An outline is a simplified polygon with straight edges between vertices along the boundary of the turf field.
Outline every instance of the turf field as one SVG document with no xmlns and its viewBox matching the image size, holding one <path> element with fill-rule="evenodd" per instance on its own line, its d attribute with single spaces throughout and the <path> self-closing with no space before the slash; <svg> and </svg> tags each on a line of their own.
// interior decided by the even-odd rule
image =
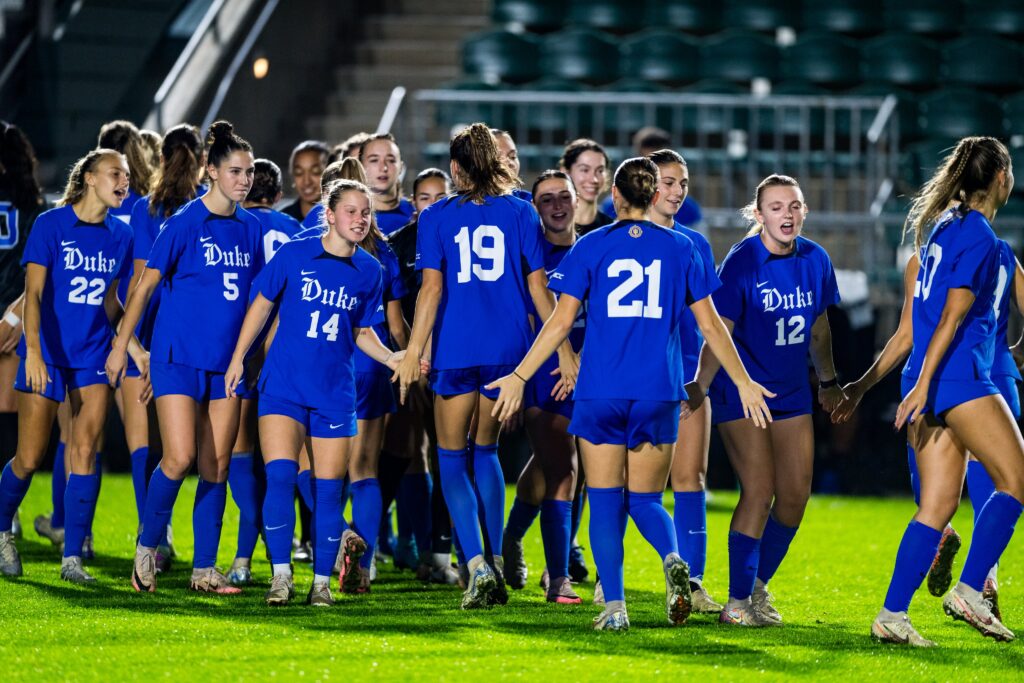
<svg viewBox="0 0 1024 683">
<path fill-rule="evenodd" d="M 751 630 L 720 626 L 714 617 L 697 615 L 681 628 L 665 624 L 660 563 L 631 525 L 627 539 L 627 600 L 633 629 L 625 634 L 593 633 L 588 624 L 598 610 L 590 604 L 592 582 L 579 586 L 585 605 L 570 607 L 546 604 L 536 582 L 542 568 L 542 549 L 538 525 L 525 539 L 532 578 L 527 589 L 513 593 L 509 606 L 482 612 L 460 612 L 458 587 L 421 586 L 412 575 L 384 565 L 370 595 L 341 598 L 336 608 L 315 611 L 298 600 L 287 608 L 268 609 L 261 600 L 270 569 L 258 545 L 255 573 L 260 584 L 237 597 L 201 596 L 187 591 L 188 570 L 184 561 L 161 580 L 156 595 L 135 595 L 128 582 L 136 518 L 129 477 L 104 476 L 95 532 L 98 558 L 90 565 L 99 585 L 82 588 L 58 580 L 58 551 L 31 531 L 33 516 L 49 510 L 49 480 L 37 475 L 21 513 L 27 532 L 19 544 L 27 573 L 19 580 L 0 582 L 0 657 L 3 681 L 162 679 L 215 681 L 246 680 L 340 681 L 365 678 L 449 680 L 517 679 L 636 679 L 687 673 L 727 680 L 799 677 L 893 680 L 1003 680 L 1024 677 L 1024 650 L 1021 643 L 997 644 L 942 615 L 940 601 L 921 591 L 911 610 L 917 627 L 942 647 L 924 652 L 875 645 L 866 634 L 884 593 L 899 537 L 913 510 L 910 500 L 819 498 L 812 501 L 805 523 L 772 587 L 787 625 L 776 629 Z M 727 578 L 725 540 L 733 493 L 717 493 L 709 511 L 710 542 L 707 584 L 714 597 L 725 598 Z M 1001 573 L 1003 613 L 1008 626 L 1024 632 L 1024 543 L 1017 534 L 1005 558 Z M 194 477 L 183 489 L 173 517 L 179 554 L 191 558 L 190 522 Z M 229 500 L 219 565 L 230 566 L 237 512 Z M 296 568 L 297 591 L 303 598 L 313 575 L 307 566 Z M 972 524 L 966 502 L 954 523 L 967 539 Z"/>
</svg>

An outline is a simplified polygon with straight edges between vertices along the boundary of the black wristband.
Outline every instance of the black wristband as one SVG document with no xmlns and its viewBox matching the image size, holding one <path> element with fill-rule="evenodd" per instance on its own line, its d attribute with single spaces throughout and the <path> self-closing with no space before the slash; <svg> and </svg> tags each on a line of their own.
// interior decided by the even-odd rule
<svg viewBox="0 0 1024 683">
<path fill-rule="evenodd" d="M 819 388 L 826 389 L 838 386 L 839 382 L 838 375 L 829 380 L 819 380 Z"/>
<path fill-rule="evenodd" d="M 527 383 L 527 380 L 522 377 L 515 371 L 514 370 L 512 374 L 522 381 L 524 384 Z"/>
</svg>

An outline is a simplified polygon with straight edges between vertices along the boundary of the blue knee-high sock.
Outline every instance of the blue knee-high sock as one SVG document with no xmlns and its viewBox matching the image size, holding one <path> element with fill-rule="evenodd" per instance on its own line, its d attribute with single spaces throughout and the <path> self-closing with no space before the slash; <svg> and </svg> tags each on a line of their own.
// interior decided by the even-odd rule
<svg viewBox="0 0 1024 683">
<path fill-rule="evenodd" d="M 980 461 L 968 461 L 966 478 L 969 496 L 972 503 L 974 522 L 976 528 L 983 508 L 995 491 L 994 482 Z"/>
<path fill-rule="evenodd" d="M 461 565 L 465 565 L 467 562 L 467 558 L 460 542 L 458 536 L 457 531 L 453 526 L 451 534 L 452 543 L 455 551 L 457 562 Z"/>
<path fill-rule="evenodd" d="M 915 449 L 907 443 L 908 468 L 910 476 L 910 480 L 915 502 L 919 507 L 920 503 L 920 479 L 917 466 Z"/>
<path fill-rule="evenodd" d="M 315 506 L 315 502 L 312 489 L 312 474 L 311 470 L 306 470 L 298 473 L 297 478 L 297 486 L 300 494 L 307 507 L 312 511 Z"/>
<path fill-rule="evenodd" d="M 139 544 L 144 547 L 155 548 L 166 534 L 166 528 L 172 514 L 173 506 L 183 481 L 169 479 L 163 472 L 161 466 L 156 467 L 148 485 L 143 522 L 143 528 L 140 535 Z"/>
<path fill-rule="evenodd" d="M 65 493 L 67 482 L 67 476 L 65 464 L 65 455 L 66 443 L 58 442 L 54 458 L 53 475 L 51 481 L 51 496 L 52 504 L 51 527 L 56 528 L 63 528 L 65 524 Z"/>
<path fill-rule="evenodd" d="M 596 566 L 600 576 L 606 602 L 624 600 L 624 551 L 623 542 L 627 507 L 624 487 L 604 488 L 587 487 L 591 506 L 590 523 L 590 542 Z"/>
<path fill-rule="evenodd" d="M 431 515 L 431 499 L 433 482 L 429 472 L 405 473 L 400 484 L 396 501 L 398 525 L 400 538 L 414 538 L 418 550 L 421 554 L 429 552 L 431 541 L 432 522 Z"/>
<path fill-rule="evenodd" d="M 912 597 L 923 581 L 933 561 L 943 532 L 913 520 L 908 525 L 900 544 L 897 554 L 893 573 L 883 607 L 892 612 L 905 612 L 909 607 Z"/>
<path fill-rule="evenodd" d="M 960 581 L 981 592 L 988 573 L 998 560 L 1008 544 L 1013 534 L 1015 525 L 1022 512 L 1022 503 L 1008 493 L 996 491 L 990 497 L 984 507 L 974 530 L 970 547 L 961 575 Z"/>
<path fill-rule="evenodd" d="M 102 463 L 103 457 L 101 452 L 97 452 L 95 455 L 94 473 L 97 478 L 97 485 L 96 500 L 92 501 L 92 506 L 86 531 L 86 536 L 92 536 L 93 532 L 92 528 L 95 515 L 96 506 L 96 502 L 102 482 Z"/>
<path fill-rule="evenodd" d="M 366 541 L 367 549 L 360 559 L 360 566 L 365 569 L 369 568 L 372 562 L 378 534 L 382 517 L 382 496 L 378 478 L 370 478 L 354 482 L 350 485 L 352 500 L 352 525 L 356 532 Z M 341 488 L 338 488 L 338 504 L 340 505 Z M 338 517 L 342 515 L 339 510 Z M 318 504 L 320 499 L 318 494 Z"/>
<path fill-rule="evenodd" d="M 570 536 L 570 544 L 576 538 L 581 524 L 583 509 L 585 505 L 587 495 L 585 488 L 579 492 L 572 502 L 572 506 Z"/>
<path fill-rule="evenodd" d="M 193 512 L 194 546 L 193 568 L 207 568 L 215 566 L 221 533 L 227 494 L 227 482 L 210 482 L 200 479 L 198 484 Z"/>
<path fill-rule="evenodd" d="M 767 521 L 761 541 L 757 577 L 766 585 L 774 575 L 781 564 L 787 553 L 791 543 L 797 532 L 798 527 L 789 527 L 781 524 L 775 520 L 774 516 L 770 514 Z"/>
<path fill-rule="evenodd" d="M 135 501 L 140 525 L 142 522 L 144 513 L 147 487 L 149 476 L 148 470 L 149 456 L 149 447 L 141 447 L 131 452 L 131 472 Z"/>
<path fill-rule="evenodd" d="M 463 557 L 467 560 L 483 554 L 478 515 L 477 494 L 468 472 L 468 449 L 458 450 L 448 450 L 438 447 L 438 457 L 442 491 L 452 519 L 454 528 L 458 534 L 458 545 L 462 548 Z"/>
<path fill-rule="evenodd" d="M 350 500 L 351 496 L 351 483 L 350 479 L 347 475 L 343 480 L 343 485 L 341 493 L 341 504 L 343 513 Z"/>
<path fill-rule="evenodd" d="M 148 496 L 148 484 L 151 480 L 153 474 L 156 470 L 159 464 L 162 455 L 157 451 L 149 450 L 146 465 L 146 472 L 145 476 L 146 484 L 144 488 Z M 159 541 L 159 545 L 168 545 L 166 526 Z M 143 514 L 140 515 L 140 525 L 144 520 L 145 498 L 143 500 Z M 167 523 L 170 524 L 170 518 Z"/>
<path fill-rule="evenodd" d="M 673 517 L 679 551 L 682 559 L 688 563 L 691 579 L 703 579 L 706 563 L 707 539 L 706 524 L 706 492 L 702 490 L 693 492 L 675 492 Z"/>
<path fill-rule="evenodd" d="M 505 482 L 498 455 L 498 444 L 484 446 L 479 444 L 474 444 L 473 460 L 474 466 L 474 478 L 476 489 L 482 498 L 482 526 L 486 534 L 492 554 L 500 555 L 502 546 L 504 524 L 505 498 Z"/>
<path fill-rule="evenodd" d="M 547 569 L 550 578 L 568 577 L 568 561 L 571 525 L 571 502 L 555 500 L 544 500 L 540 508 L 540 525 Z"/>
<path fill-rule="evenodd" d="M 515 497 L 506 525 L 504 535 L 512 539 L 521 540 L 529 528 L 534 522 L 542 510 L 542 506 L 533 505 L 525 502 Z M 570 512 L 570 524 L 571 522 L 571 503 L 568 503 Z"/>
<path fill-rule="evenodd" d="M 637 528 L 648 543 L 652 545 L 662 560 L 672 553 L 678 554 L 678 546 L 672 519 L 663 505 L 661 492 L 640 493 L 627 491 L 626 498 L 629 514 Z"/>
<path fill-rule="evenodd" d="M 13 517 L 27 492 L 32 479 L 31 475 L 22 480 L 14 474 L 10 460 L 4 467 L 0 476 L 0 532 L 11 532 Z"/>
<path fill-rule="evenodd" d="M 236 558 L 251 558 L 258 540 L 261 523 L 260 517 L 261 493 L 254 467 L 253 453 L 233 453 L 229 466 L 228 481 L 232 497 L 239 509 L 239 524 L 238 528 Z"/>
<path fill-rule="evenodd" d="M 729 581 L 729 594 L 732 599 L 745 600 L 752 594 L 759 562 L 761 539 L 751 537 L 739 532 L 731 531 L 728 540 L 729 566 L 730 570 Z"/>
<path fill-rule="evenodd" d="M 265 467 L 266 479 L 266 493 L 263 504 L 262 513 L 266 545 L 272 564 L 288 564 L 291 560 L 292 543 L 296 522 L 295 491 L 299 476 L 298 463 L 287 459 L 271 460 Z"/>
<path fill-rule="evenodd" d="M 77 557 L 81 556 L 85 538 L 89 530 L 95 508 L 99 490 L 99 478 L 97 474 L 81 475 L 72 473 L 68 479 L 65 495 L 66 524 L 65 529 L 64 557 Z"/>
<path fill-rule="evenodd" d="M 344 484 L 342 479 L 325 479 L 317 478 L 313 480 L 315 503 L 313 510 L 315 535 L 313 540 L 314 546 L 314 574 L 330 577 L 339 551 L 342 532 L 342 518 L 341 495 Z M 357 504 L 356 486 L 365 482 L 372 482 L 376 485 L 376 479 L 353 483 L 353 505 Z M 379 487 L 377 487 L 378 495 L 376 506 L 379 515 L 380 508 Z M 373 557 L 368 542 L 368 551 L 363 555 Z"/>
</svg>

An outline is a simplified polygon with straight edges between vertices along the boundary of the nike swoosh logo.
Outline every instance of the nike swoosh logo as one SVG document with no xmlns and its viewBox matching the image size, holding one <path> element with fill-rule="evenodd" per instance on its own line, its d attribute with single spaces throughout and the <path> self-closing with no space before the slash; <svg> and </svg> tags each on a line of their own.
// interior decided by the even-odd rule
<svg viewBox="0 0 1024 683">
<path fill-rule="evenodd" d="M 99 370 L 101 371 L 97 371 L 97 375 L 106 375 L 106 374 L 105 370 Z"/>
<path fill-rule="evenodd" d="M 212 236 L 210 237 L 202 237 L 200 238 L 200 242 L 204 243 L 208 242 L 213 239 Z"/>
<path fill-rule="evenodd" d="M 67 246 L 74 244 L 75 244 L 75 241 L 62 241 L 61 244 L 62 247 Z"/>
<path fill-rule="evenodd" d="M 287 524 L 283 524 L 278 526 L 272 527 L 266 527 L 266 531 L 271 531 L 284 528 Z"/>
<path fill-rule="evenodd" d="M 766 285 L 770 282 L 769 281 L 765 281 L 756 284 L 757 287 L 761 287 Z"/>
<path fill-rule="evenodd" d="M 706 531 L 700 531 L 688 530 L 688 534 L 693 535 L 706 535 Z"/>
<path fill-rule="evenodd" d="M 345 424 L 340 424 L 336 425 L 332 424 L 328 427 L 333 430 L 341 428 Z"/>
<path fill-rule="evenodd" d="M 315 274 L 316 271 L 306 271 L 302 270 L 301 272 L 300 270 L 302 276 L 308 275 Z"/>
<path fill-rule="evenodd" d="M 327 537 L 329 538 L 327 540 L 330 542 L 338 542 L 342 539 L 340 537 L 336 538 Z"/>
</svg>

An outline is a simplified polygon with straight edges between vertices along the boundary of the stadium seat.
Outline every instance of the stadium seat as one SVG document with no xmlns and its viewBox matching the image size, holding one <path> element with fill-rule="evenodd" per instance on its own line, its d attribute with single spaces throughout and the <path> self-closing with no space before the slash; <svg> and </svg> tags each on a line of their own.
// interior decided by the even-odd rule
<svg viewBox="0 0 1024 683">
<path fill-rule="evenodd" d="M 644 12 L 637 7 L 637 0 L 570 0 L 569 5 L 567 26 L 584 26 L 616 33 L 627 33 L 639 30 L 646 26 Z"/>
<path fill-rule="evenodd" d="M 857 45 L 853 40 L 832 34 L 824 33 L 809 33 L 804 35 L 793 45 L 784 51 L 784 73 L 786 77 L 826 86 L 836 86 L 851 85 L 859 81 L 859 71 L 860 53 Z"/>
<path fill-rule="evenodd" d="M 463 125 L 477 121 L 485 121 L 492 127 L 505 128 L 511 120 L 510 113 L 505 106 L 479 102 L 442 102 L 437 104 L 437 120 L 439 125 L 447 129 L 459 125 Z M 499 85 L 488 83 L 475 79 L 467 79 L 442 85 L 440 89 L 451 90 L 490 92 L 503 90 Z"/>
<path fill-rule="evenodd" d="M 886 26 L 889 30 L 932 35 L 953 35 L 960 32 L 963 19 L 963 8 L 960 0 L 885 0 L 884 16 Z"/>
<path fill-rule="evenodd" d="M 785 26 L 796 28 L 799 16 L 797 0 L 725 0 L 723 4 L 723 24 L 731 28 L 770 32 L 774 32 L 777 28 Z"/>
<path fill-rule="evenodd" d="M 1017 37 L 1024 37 L 1024 4 L 1019 0 L 985 0 L 968 3 L 965 20 L 967 28 L 973 31 L 987 31 Z"/>
<path fill-rule="evenodd" d="M 519 106 L 511 105 L 513 120 L 520 121 L 524 116 L 529 128 L 533 131 L 543 133 L 557 133 L 560 143 L 568 135 L 579 136 L 590 129 L 591 108 L 585 105 L 577 107 L 560 103 L 551 104 L 535 104 L 527 106 Z M 579 92 L 588 89 L 574 81 L 555 77 L 547 77 L 520 89 L 523 90 L 545 92 Z"/>
<path fill-rule="evenodd" d="M 932 138 L 958 138 L 974 135 L 987 135 L 1002 137 L 1004 133 L 1002 102 L 996 96 L 980 91 L 963 88 L 947 88 L 928 96 L 921 102 L 920 111 L 923 133 Z"/>
<path fill-rule="evenodd" d="M 746 129 L 749 118 L 749 111 L 745 109 L 734 109 L 717 106 L 708 106 L 699 108 L 688 106 L 678 112 L 669 110 L 670 125 L 665 127 L 669 130 L 681 130 L 687 137 L 687 144 L 698 134 L 703 135 L 720 136 L 733 129 Z M 713 80 L 704 80 L 680 89 L 683 93 L 738 95 L 748 94 L 749 90 L 729 81 Z"/>
<path fill-rule="evenodd" d="M 671 30 L 659 30 L 655 29 L 636 35 L 624 43 L 622 50 L 623 58 L 621 72 L 624 77 L 641 79 L 662 84 L 677 85 L 698 80 L 700 74 L 699 63 L 699 47 L 695 42 Z"/>
<path fill-rule="evenodd" d="M 940 52 L 934 43 L 921 37 L 905 34 L 888 33 L 867 42 L 861 49 L 864 81 L 883 82 L 910 88 L 927 88 L 938 82 L 941 59 Z"/>
<path fill-rule="evenodd" d="M 877 33 L 883 29 L 881 0 L 805 0 L 801 13 L 801 24 L 804 29 L 856 35 L 867 35 Z"/>
<path fill-rule="evenodd" d="M 620 56 L 618 43 L 606 34 L 589 29 L 568 29 L 548 36 L 544 39 L 541 66 L 546 77 L 560 78 L 596 85 L 609 83 L 619 79 L 619 64 Z M 529 59 L 535 61 L 535 55 Z"/>
<path fill-rule="evenodd" d="M 901 175 L 911 186 L 908 194 L 916 191 L 934 172 L 948 153 L 954 149 L 957 143 L 957 137 L 924 140 L 906 147 L 901 162 Z"/>
<path fill-rule="evenodd" d="M 998 90 L 1015 90 L 1024 84 L 1024 56 L 1020 47 L 1015 43 L 992 34 L 968 34 L 944 46 L 943 51 L 944 64 L 943 68 L 944 80 L 968 86 Z"/>
<path fill-rule="evenodd" d="M 739 82 L 748 82 L 757 77 L 772 79 L 778 77 L 780 56 L 774 41 L 755 33 L 748 31 L 730 30 L 706 39 L 701 48 L 701 64 L 702 78 L 729 80 Z"/>
<path fill-rule="evenodd" d="M 462 55 L 464 72 L 468 75 L 475 76 L 486 82 L 496 82 L 523 83 L 537 79 L 541 75 L 539 61 L 537 57 L 541 47 L 541 40 L 531 35 L 521 35 L 499 30 L 477 34 L 469 37 L 463 45 Z"/>
<path fill-rule="evenodd" d="M 493 21 L 498 24 L 510 24 L 521 25 L 532 31 L 545 32 L 559 29 L 565 24 L 567 8 L 567 3 L 563 0 L 494 0 L 492 16 Z"/>
<path fill-rule="evenodd" d="M 759 134 L 767 140 L 778 134 L 790 136 L 798 136 L 806 129 L 812 137 L 820 137 L 824 130 L 824 113 L 819 107 L 806 110 L 806 117 L 803 109 L 796 106 L 784 106 L 779 108 L 769 107 L 757 108 Z M 809 82 L 799 81 L 786 81 L 772 86 L 772 95 L 785 95 L 815 97 L 830 95 L 828 91 Z"/>
<path fill-rule="evenodd" d="M 670 28 L 696 34 L 707 34 L 719 31 L 726 27 L 722 23 L 721 0 L 691 0 L 687 2 L 674 2 L 663 0 L 650 0 L 646 7 L 646 25 L 651 27 Z"/>
<path fill-rule="evenodd" d="M 664 106 L 641 104 L 623 104 L 605 107 L 598 106 L 594 108 L 593 134 L 596 139 L 607 141 L 608 144 L 617 144 L 617 137 L 621 134 L 629 135 L 643 127 L 654 125 L 667 129 L 671 128 L 670 108 Z M 651 82 L 628 77 L 601 88 L 601 92 L 650 93 L 666 92 L 665 88 Z M 629 145 L 628 137 L 623 143 Z"/>
</svg>

